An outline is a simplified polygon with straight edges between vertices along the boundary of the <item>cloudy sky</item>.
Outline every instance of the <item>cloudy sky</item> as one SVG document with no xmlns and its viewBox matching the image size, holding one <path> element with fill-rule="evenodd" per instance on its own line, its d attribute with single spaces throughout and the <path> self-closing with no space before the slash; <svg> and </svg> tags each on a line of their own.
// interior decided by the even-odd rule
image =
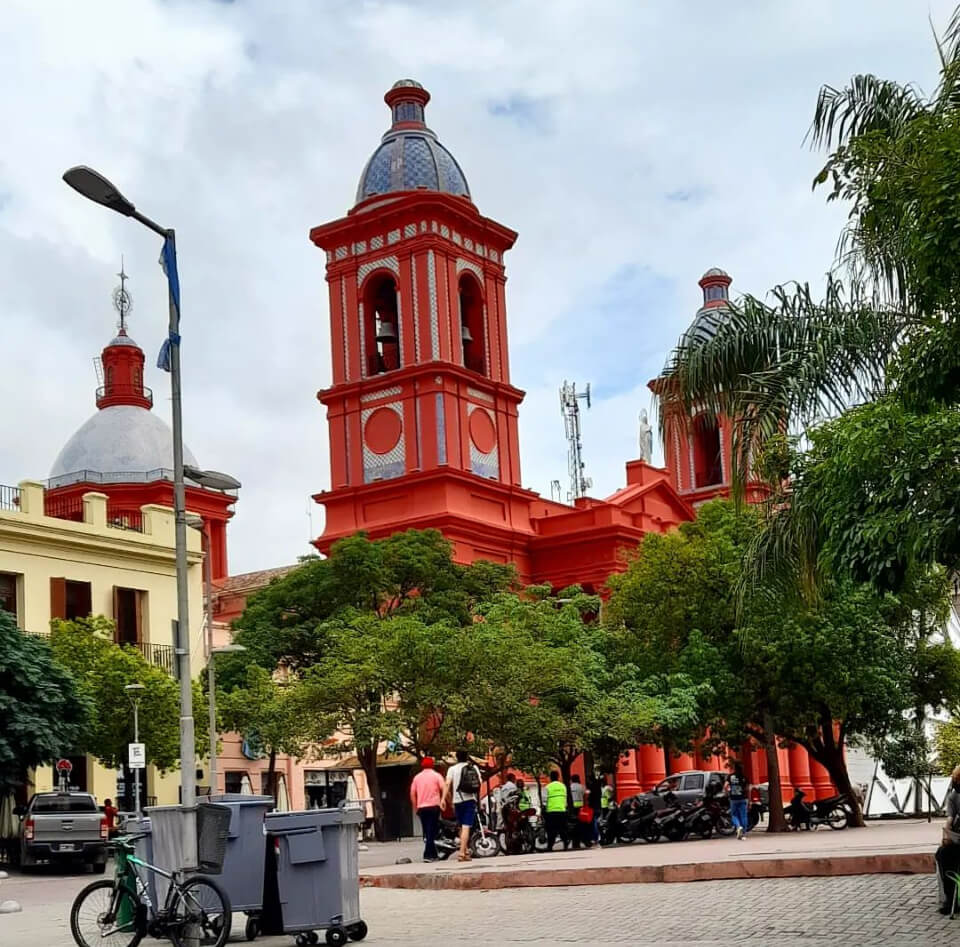
<svg viewBox="0 0 960 947">
<path fill-rule="evenodd" d="M 513 382 L 527 391 L 520 427 L 525 485 L 548 494 L 551 479 L 566 479 L 565 443 L 556 390 L 564 378 L 593 384 L 594 406 L 583 420 L 585 458 L 599 497 L 623 484 L 623 462 L 635 456 L 636 412 L 651 405 L 647 385 L 699 305 L 701 272 L 716 264 L 733 274 L 734 288 L 759 294 L 787 278 L 822 280 L 845 212 L 809 189 L 822 158 L 801 146 L 819 87 L 865 70 L 932 88 L 936 62 L 927 15 L 943 26 L 952 0 L 737 0 L 725 4 L 704 0 L 486 0 L 234 0 L 1 0 L 5 36 L 0 53 L 0 313 L 2 325 L 0 484 L 46 477 L 59 448 L 93 410 L 94 357 L 114 332 L 110 295 L 123 253 L 135 303 L 130 333 L 145 349 L 158 412 L 169 416 L 167 377 L 152 367 L 165 327 L 165 291 L 156 236 L 83 200 L 59 181 L 64 168 L 81 162 L 102 169 L 147 214 L 177 229 L 183 302 L 185 438 L 203 466 L 230 471 L 244 482 L 229 540 L 232 572 L 292 562 L 322 528 L 323 514 L 307 498 L 329 484 L 325 419 L 314 393 L 331 382 L 324 255 L 307 241 L 309 227 L 341 216 L 350 206 L 362 167 L 390 120 L 381 95 L 397 78 L 415 77 L 433 93 L 427 122 L 458 158 L 480 211 L 520 231 L 507 263 Z"/>
</svg>

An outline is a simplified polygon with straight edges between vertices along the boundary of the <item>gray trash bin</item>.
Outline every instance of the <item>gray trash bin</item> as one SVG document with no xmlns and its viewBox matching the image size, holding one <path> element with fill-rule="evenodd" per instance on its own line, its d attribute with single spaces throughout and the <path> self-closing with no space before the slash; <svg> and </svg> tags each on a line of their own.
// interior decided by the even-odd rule
<svg viewBox="0 0 960 947">
<path fill-rule="evenodd" d="M 299 933 L 331 929 L 338 932 L 327 943 L 345 942 L 347 934 L 357 941 L 366 935 L 366 926 L 360 917 L 359 902 L 358 829 L 364 818 L 363 808 L 342 806 L 336 809 L 322 809 L 299 812 L 271 813 L 266 816 L 265 827 L 275 846 L 277 886 L 285 933 Z"/>
<path fill-rule="evenodd" d="M 263 902 L 265 848 L 264 817 L 274 806 L 274 797 L 238 794 L 215 794 L 201 799 L 200 804 L 211 803 L 226 806 L 232 812 L 223 866 L 218 882 L 228 895 L 234 911 L 255 914 L 261 910 Z"/>
</svg>

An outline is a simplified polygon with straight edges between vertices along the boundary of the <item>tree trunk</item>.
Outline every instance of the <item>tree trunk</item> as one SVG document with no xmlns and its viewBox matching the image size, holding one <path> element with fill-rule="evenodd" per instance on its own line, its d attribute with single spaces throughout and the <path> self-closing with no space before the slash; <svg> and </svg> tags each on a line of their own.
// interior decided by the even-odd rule
<svg viewBox="0 0 960 947">
<path fill-rule="evenodd" d="M 832 716 L 828 713 L 822 713 L 819 726 L 820 735 L 819 746 L 807 745 L 808 750 L 814 758 L 826 768 L 831 779 L 839 793 L 846 796 L 852 815 L 850 827 L 865 827 L 864 818 L 858 797 L 853 792 L 843 751 L 843 740 L 837 741 L 835 737 Z"/>
<path fill-rule="evenodd" d="M 358 749 L 357 755 L 365 774 L 373 808 L 374 834 L 377 841 L 385 841 L 385 820 L 383 804 L 380 792 L 378 772 L 376 764 L 377 760 L 377 753 L 375 748 Z"/>
<path fill-rule="evenodd" d="M 277 781 L 276 772 L 276 762 L 277 754 L 275 749 L 270 749 L 267 773 L 267 778 L 268 794 L 272 795 L 274 799 L 275 808 L 278 803 Z"/>
<path fill-rule="evenodd" d="M 853 792 L 845 760 L 843 756 L 842 747 L 837 747 L 831 738 L 829 745 L 824 747 L 822 758 L 817 760 L 826 768 L 838 792 L 847 797 L 849 807 L 853 814 L 850 824 L 851 827 L 864 827 L 865 823 L 859 800 Z"/>
<path fill-rule="evenodd" d="M 775 833 L 788 831 L 784 814 L 782 792 L 782 786 L 775 732 L 771 714 L 765 710 L 763 716 L 764 738 L 764 747 L 767 764 L 768 786 L 768 803 L 769 811 L 767 832 Z"/>
</svg>

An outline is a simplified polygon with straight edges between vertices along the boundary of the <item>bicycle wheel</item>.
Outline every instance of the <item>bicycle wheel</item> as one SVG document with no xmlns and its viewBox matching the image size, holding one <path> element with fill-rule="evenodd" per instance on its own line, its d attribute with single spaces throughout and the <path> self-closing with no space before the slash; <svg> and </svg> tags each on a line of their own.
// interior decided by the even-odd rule
<svg viewBox="0 0 960 947">
<path fill-rule="evenodd" d="M 186 927 L 190 923 L 197 923 L 201 930 L 200 943 L 206 947 L 222 947 L 230 937 L 232 917 L 230 901 L 227 895 L 215 882 L 207 878 L 193 877 L 180 885 L 172 905 L 170 919 L 170 938 L 176 946 L 182 943 Z"/>
<path fill-rule="evenodd" d="M 70 914 L 70 927 L 72 935 L 78 947 L 137 947 L 143 936 L 143 932 L 138 930 L 137 920 L 139 901 L 129 889 L 122 887 L 117 891 L 114 881 L 104 879 L 92 883 L 79 892 L 73 903 Z"/>
</svg>

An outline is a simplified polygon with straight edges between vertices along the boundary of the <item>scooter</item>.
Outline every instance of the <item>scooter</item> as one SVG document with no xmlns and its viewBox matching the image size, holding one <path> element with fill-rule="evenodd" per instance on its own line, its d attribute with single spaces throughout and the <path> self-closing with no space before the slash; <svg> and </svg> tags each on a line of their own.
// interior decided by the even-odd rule
<svg viewBox="0 0 960 947">
<path fill-rule="evenodd" d="M 812 804 L 804 803 L 804 791 L 797 788 L 789 806 L 785 807 L 784 814 L 788 828 L 798 832 L 803 826 L 810 830 L 826 824 L 833 830 L 844 830 L 849 823 L 850 813 L 846 795 L 837 795 L 817 801 Z"/>
</svg>

